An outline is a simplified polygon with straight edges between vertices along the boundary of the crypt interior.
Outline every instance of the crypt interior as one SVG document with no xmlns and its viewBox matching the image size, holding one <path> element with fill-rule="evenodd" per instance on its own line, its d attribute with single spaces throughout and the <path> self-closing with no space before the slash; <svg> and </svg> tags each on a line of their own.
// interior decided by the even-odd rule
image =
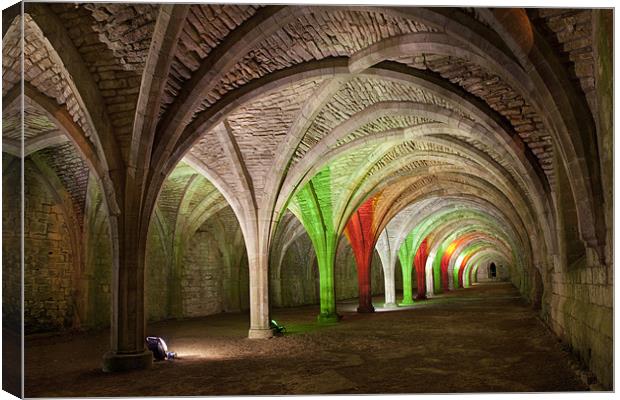
<svg viewBox="0 0 620 400">
<path fill-rule="evenodd" d="M 523 392 L 613 390 L 613 11 L 609 9 L 475 8 L 444 7 L 108 3 L 25 3 L 3 10 L 2 54 L 3 282 L 3 389 L 30 397 L 278 394 Z M 144 338 L 161 336 L 177 358 L 155 362 Z"/>
</svg>

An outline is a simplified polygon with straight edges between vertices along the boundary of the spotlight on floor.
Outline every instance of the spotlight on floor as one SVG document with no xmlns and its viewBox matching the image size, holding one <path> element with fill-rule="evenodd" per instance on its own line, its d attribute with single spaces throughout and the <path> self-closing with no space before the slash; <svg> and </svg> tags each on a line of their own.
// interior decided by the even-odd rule
<svg viewBox="0 0 620 400">
<path fill-rule="evenodd" d="M 177 358 L 177 353 L 169 351 L 165 342 L 162 337 L 154 337 L 150 336 L 146 338 L 147 348 L 153 353 L 155 360 L 159 361 L 164 360 L 171 360 Z"/>
</svg>

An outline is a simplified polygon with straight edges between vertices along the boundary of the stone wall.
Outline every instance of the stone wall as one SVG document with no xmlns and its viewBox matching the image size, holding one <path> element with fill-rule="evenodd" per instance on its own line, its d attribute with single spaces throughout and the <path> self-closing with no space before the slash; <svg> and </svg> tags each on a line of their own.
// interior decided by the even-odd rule
<svg viewBox="0 0 620 400">
<path fill-rule="evenodd" d="M 83 308 L 81 328 L 101 328 L 109 326 L 111 315 L 111 306 L 112 266 L 113 262 L 111 237 L 110 236 L 108 215 L 101 190 L 93 175 L 90 175 L 86 198 L 85 212 L 86 220 L 84 225 L 85 233 L 85 271 L 82 278 L 84 282 L 83 297 L 86 303 Z"/>
<path fill-rule="evenodd" d="M 170 316 L 170 273 L 172 262 L 170 245 L 171 241 L 170 234 L 161 220 L 158 213 L 152 218 L 147 240 L 146 255 L 145 288 L 145 311 L 149 321 L 155 321 L 165 319 Z"/>
<path fill-rule="evenodd" d="M 490 273 L 490 264 L 480 265 L 477 271 L 476 276 L 476 282 L 482 282 L 505 281 L 510 280 L 511 276 L 509 267 L 504 265 L 500 264 L 496 266 L 496 276 L 493 278 Z M 514 270 L 516 273 L 517 271 L 515 268 Z"/>
<path fill-rule="evenodd" d="M 156 321 L 171 318 L 199 317 L 222 312 L 233 312 L 249 309 L 249 274 L 246 254 L 239 226 L 231 208 L 227 207 L 205 221 L 201 227 L 190 237 L 182 237 L 182 250 L 175 253 L 172 247 L 172 233 L 158 212 L 152 219 L 147 245 L 146 264 L 146 311 L 149 321 Z M 177 264 L 173 262 L 174 257 L 180 258 Z"/>
<path fill-rule="evenodd" d="M 227 207 L 206 221 L 190 240 L 183 259 L 181 287 L 183 302 L 183 315 L 187 317 L 200 316 L 229 311 L 237 311 L 249 309 L 249 271 L 243 243 L 240 233 L 240 228 L 231 209 Z"/>
<path fill-rule="evenodd" d="M 37 161 L 27 157 L 24 164 L 24 187 L 25 213 L 24 226 L 25 264 L 24 287 L 25 323 L 26 333 L 55 332 L 70 329 L 89 329 L 106 327 L 110 324 L 112 255 L 107 213 L 97 181 L 92 176 L 88 179 L 88 189 L 85 196 L 84 227 L 82 231 L 81 214 L 75 214 L 73 219 L 67 214 L 74 210 L 73 204 L 67 204 L 67 195 L 55 170 L 45 162 L 45 158 L 38 155 Z M 10 172 L 20 165 L 16 162 L 4 177 L 3 238 L 3 289 L 7 294 L 20 287 L 18 281 L 13 282 L 11 271 L 19 268 L 19 233 L 17 229 L 20 220 L 19 205 L 19 174 Z M 17 308 L 7 304 L 4 315 L 10 319 Z M 72 243 L 72 236 L 82 243 Z"/>
<path fill-rule="evenodd" d="M 74 269 L 73 260 L 74 256 L 69 239 L 69 227 L 61 206 L 45 182 L 45 178 L 38 172 L 31 161 L 26 159 L 24 169 L 24 196 L 25 200 L 24 235 L 25 268 L 24 281 L 25 330 L 27 334 L 45 331 L 56 331 L 71 328 L 75 321 L 76 306 L 73 293 L 77 287 L 73 277 Z"/>
<path fill-rule="evenodd" d="M 608 259 L 607 264 L 600 259 L 596 251 L 585 246 L 579 235 L 577 214 L 573 206 L 573 197 L 566 172 L 558 161 L 556 161 L 557 183 L 555 191 L 558 205 L 557 215 L 559 220 L 558 239 L 560 254 L 541 267 L 544 285 L 541 308 L 541 316 L 582 364 L 582 368 L 593 373 L 601 387 L 612 389 L 613 343 L 612 329 L 613 323 L 613 290 L 612 263 L 609 248 L 602 252 Z M 526 298 L 530 298 L 534 281 L 531 276 L 524 276 L 517 282 L 513 281 Z"/>
<path fill-rule="evenodd" d="M 21 208 L 20 199 L 21 185 L 20 160 L 3 152 L 3 178 L 2 215 L 3 219 L 2 240 L 2 308 L 3 328 L 9 328 L 16 333 L 21 331 L 21 248 L 21 225 L 20 220 Z"/>
<path fill-rule="evenodd" d="M 613 354 L 610 350 L 613 345 L 613 284 L 609 267 L 598 265 L 594 257 L 589 257 L 575 269 L 553 272 L 549 311 L 547 319 L 554 332 L 565 342 L 588 369 L 595 373 L 599 382 L 607 388 L 611 388 L 612 377 Z"/>
<path fill-rule="evenodd" d="M 319 304 L 319 275 L 317 262 L 312 243 L 307 235 L 303 234 L 289 246 L 282 261 L 280 276 L 281 303 L 276 306 L 288 307 L 307 304 Z"/>
<path fill-rule="evenodd" d="M 559 245 L 559 254 L 555 255 L 544 265 L 540 266 L 541 276 L 535 277 L 533 269 L 524 270 L 521 276 L 511 273 L 511 280 L 520 290 L 524 297 L 532 301 L 533 306 L 537 306 L 532 294 L 538 290 L 534 286 L 542 280 L 542 292 L 541 316 L 551 329 L 572 352 L 580 362 L 583 370 L 587 371 L 589 383 L 597 382 L 602 388 L 612 389 L 613 354 L 613 277 L 611 252 L 609 248 L 611 232 L 607 231 L 607 247 L 601 252 L 608 261 L 602 260 L 594 249 L 585 246 L 578 230 L 578 219 L 567 173 L 559 160 L 555 160 L 555 165 L 557 180 L 554 193 L 558 207 L 556 213 L 558 220 L 557 238 Z"/>
<path fill-rule="evenodd" d="M 182 277 L 183 309 L 184 315 L 189 317 L 213 314 L 223 311 L 223 293 L 222 276 L 223 268 L 221 264 L 219 251 L 208 231 L 198 231 L 192 239 L 185 255 Z"/>
</svg>

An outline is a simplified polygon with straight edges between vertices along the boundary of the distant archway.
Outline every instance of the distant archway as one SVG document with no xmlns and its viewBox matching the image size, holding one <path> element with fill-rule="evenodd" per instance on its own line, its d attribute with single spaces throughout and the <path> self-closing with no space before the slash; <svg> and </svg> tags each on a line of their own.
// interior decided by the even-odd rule
<svg viewBox="0 0 620 400">
<path fill-rule="evenodd" d="M 491 263 L 489 267 L 489 278 L 494 279 L 496 278 L 497 274 L 497 268 L 494 262 L 491 262 Z"/>
</svg>

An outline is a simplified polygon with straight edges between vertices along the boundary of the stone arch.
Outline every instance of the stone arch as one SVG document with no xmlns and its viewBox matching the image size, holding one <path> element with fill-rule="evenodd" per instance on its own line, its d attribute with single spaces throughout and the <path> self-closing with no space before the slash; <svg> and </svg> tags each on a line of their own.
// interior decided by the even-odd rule
<svg viewBox="0 0 620 400">
<path fill-rule="evenodd" d="M 444 286 L 446 282 L 440 285 L 436 280 L 439 275 L 443 280 L 445 272 L 442 265 L 440 275 L 437 270 L 441 260 L 438 257 L 438 253 L 444 254 L 445 248 L 445 243 L 454 241 L 459 235 L 478 230 L 483 230 L 487 229 L 491 232 L 494 231 L 493 227 L 484 227 L 485 223 L 478 225 L 481 222 L 477 217 L 470 220 L 461 220 L 464 225 L 470 224 L 465 228 L 454 230 L 445 224 L 434 229 L 434 238 L 430 240 L 432 243 L 426 265 L 427 275 L 427 291 L 432 294 L 440 286 Z M 511 246 L 502 240 L 496 242 L 508 252 Z M 448 289 L 444 287 L 443 289 Z"/>
<path fill-rule="evenodd" d="M 465 185 L 457 180 L 451 179 L 449 174 L 444 178 L 452 187 L 437 189 L 431 192 L 425 193 L 423 189 L 419 189 L 407 195 L 410 198 L 422 198 L 440 195 L 443 196 L 449 195 L 466 196 L 471 196 L 483 199 L 490 196 L 494 201 L 494 205 L 500 205 L 503 213 L 512 221 L 511 225 L 515 232 L 522 232 L 520 236 L 522 239 L 529 238 L 525 233 L 526 227 L 533 224 L 528 222 L 534 220 L 526 215 L 515 213 L 512 209 L 512 203 L 505 198 L 500 192 L 496 191 L 497 195 L 491 190 L 486 181 L 478 181 L 476 176 L 469 177 L 469 183 Z M 532 244 L 534 251 L 535 257 L 544 246 L 539 246 L 534 242 Z M 403 207 L 409 201 L 402 201 Z M 457 177 L 461 175 L 451 175 Z M 400 206 L 394 209 L 400 209 Z M 468 189 L 471 185 L 472 189 Z"/>
</svg>

